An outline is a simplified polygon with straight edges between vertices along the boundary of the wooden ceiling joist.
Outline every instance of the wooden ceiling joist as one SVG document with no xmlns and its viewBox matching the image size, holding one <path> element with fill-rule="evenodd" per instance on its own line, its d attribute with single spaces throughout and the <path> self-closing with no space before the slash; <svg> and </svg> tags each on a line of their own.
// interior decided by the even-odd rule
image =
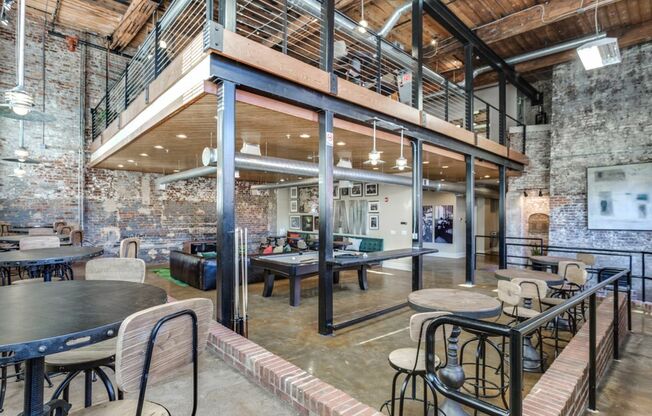
<svg viewBox="0 0 652 416">
<path fill-rule="evenodd" d="M 158 6 L 157 2 L 150 0 L 133 0 L 116 29 L 112 36 L 111 49 L 121 49 L 127 46 L 139 32 L 149 19 Z"/>
</svg>

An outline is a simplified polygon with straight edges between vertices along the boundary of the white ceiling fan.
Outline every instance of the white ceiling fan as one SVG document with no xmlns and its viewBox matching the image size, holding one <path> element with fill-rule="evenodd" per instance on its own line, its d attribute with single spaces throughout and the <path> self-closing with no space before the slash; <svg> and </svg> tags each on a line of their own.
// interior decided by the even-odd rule
<svg viewBox="0 0 652 416">
<path fill-rule="evenodd" d="M 396 159 L 396 165 L 392 168 L 394 169 L 398 169 L 399 171 L 403 171 L 406 169 L 410 169 L 412 168 L 408 165 L 408 161 L 404 156 L 403 150 L 404 140 L 404 128 L 401 128 L 400 151 L 400 157 Z"/>
</svg>

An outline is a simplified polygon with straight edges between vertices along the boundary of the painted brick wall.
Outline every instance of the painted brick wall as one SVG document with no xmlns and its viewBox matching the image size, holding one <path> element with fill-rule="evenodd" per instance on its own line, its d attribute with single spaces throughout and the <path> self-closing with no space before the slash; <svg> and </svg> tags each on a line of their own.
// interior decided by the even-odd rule
<svg viewBox="0 0 652 416">
<path fill-rule="evenodd" d="M 85 158 L 90 141 L 90 108 L 98 103 L 105 91 L 106 52 L 88 47 L 84 67 L 81 47 L 75 52 L 67 51 L 64 39 L 47 35 L 45 45 L 46 111 L 56 116 L 56 121 L 43 126 L 39 123 L 26 123 L 26 143 L 32 157 L 44 163 L 26 167 L 27 175 L 22 179 L 11 177 L 16 164 L 0 163 L 0 219 L 16 224 L 30 224 L 49 223 L 60 218 L 79 224 L 78 176 L 80 143 L 80 89 L 84 93 L 88 123 L 84 140 Z M 141 257 L 152 262 L 165 262 L 170 249 L 177 248 L 187 239 L 214 237 L 215 211 L 214 179 L 201 178 L 169 185 L 163 191 L 154 189 L 153 182 L 157 175 L 87 168 L 84 186 L 84 222 L 85 240 L 94 245 L 103 245 L 109 254 L 116 253 L 119 239 L 136 235 L 143 239 Z M 250 230 L 250 247 L 253 251 L 261 237 L 275 228 L 276 218 L 275 197 L 267 195 L 252 195 L 247 182 L 237 182 L 237 224 Z M 26 85 L 38 104 L 42 103 L 43 92 L 42 47 L 43 21 L 41 17 L 27 16 Z M 0 29 L 0 90 L 15 86 L 15 28 L 11 25 Z M 18 145 L 18 121 L 0 118 L 0 156 L 11 156 Z M 109 59 L 110 83 L 118 79 L 126 60 L 113 54 Z M 101 45 L 103 40 L 89 35 L 88 41 Z M 83 67 L 86 72 L 86 87 L 80 81 Z M 86 36 L 66 29 L 64 33 Z"/>
</svg>

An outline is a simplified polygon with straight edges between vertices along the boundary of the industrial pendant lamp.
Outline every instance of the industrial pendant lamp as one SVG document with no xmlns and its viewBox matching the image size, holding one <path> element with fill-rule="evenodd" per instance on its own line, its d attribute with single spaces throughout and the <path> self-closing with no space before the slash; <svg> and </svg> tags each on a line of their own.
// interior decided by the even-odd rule
<svg viewBox="0 0 652 416">
<path fill-rule="evenodd" d="M 401 132 L 400 153 L 400 157 L 396 159 L 396 165 L 392 168 L 402 171 L 409 168 L 407 159 L 404 156 L 403 150 L 404 144 L 404 128 L 401 128 Z"/>
<path fill-rule="evenodd" d="M 621 63 L 621 57 L 617 38 L 607 37 L 586 43 L 577 48 L 577 53 L 586 71 L 599 68 L 610 65 Z M 595 3 L 595 16 L 594 14 L 596 34 L 599 34 L 598 15 L 599 0 Z"/>
<path fill-rule="evenodd" d="M 361 0 L 361 18 L 358 25 L 357 30 L 361 33 L 367 33 L 368 23 L 365 19 L 364 14 L 364 0 Z"/>
<path fill-rule="evenodd" d="M 373 135 L 372 139 L 373 141 L 373 145 L 372 149 L 368 154 L 368 160 L 363 163 L 374 166 L 385 163 L 381 158 L 381 152 L 377 150 L 376 145 L 376 129 L 377 119 L 373 119 Z"/>
</svg>

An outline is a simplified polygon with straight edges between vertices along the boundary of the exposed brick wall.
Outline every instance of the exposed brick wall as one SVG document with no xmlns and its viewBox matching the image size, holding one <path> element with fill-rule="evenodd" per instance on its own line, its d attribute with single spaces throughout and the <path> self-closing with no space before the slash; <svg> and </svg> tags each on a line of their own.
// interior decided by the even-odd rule
<svg viewBox="0 0 652 416">
<path fill-rule="evenodd" d="M 106 52 L 88 47 L 84 66 L 80 65 L 84 57 L 80 46 L 75 53 L 67 51 L 64 39 L 47 35 L 45 43 L 46 57 L 46 111 L 56 116 L 56 121 L 48 124 L 26 123 L 26 143 L 32 157 L 44 163 L 26 167 L 27 175 L 22 179 L 10 177 L 16 164 L 0 163 L 0 219 L 15 224 L 31 224 L 52 223 L 56 218 L 79 224 L 78 176 L 80 141 L 80 90 L 85 94 L 87 123 L 84 144 L 86 161 L 90 142 L 90 109 L 100 101 L 105 92 Z M 143 239 L 140 256 L 150 262 L 165 262 L 170 249 L 181 247 L 182 240 L 215 237 L 216 212 L 214 179 L 202 178 L 171 184 L 163 191 L 154 189 L 153 181 L 157 175 L 99 169 L 86 169 L 83 190 L 85 240 L 94 245 L 103 245 L 109 255 L 116 253 L 119 239 L 136 235 Z M 249 228 L 250 249 L 254 250 L 262 236 L 275 228 L 276 216 L 275 198 L 268 195 L 251 195 L 249 183 L 238 181 L 236 185 L 237 225 Z M 42 103 L 42 48 L 43 20 L 27 15 L 26 86 L 38 104 Z M 11 88 L 15 85 L 15 29 L 12 24 L 8 28 L 0 27 L 0 90 Z M 0 156 L 11 156 L 18 145 L 18 121 L 0 118 Z M 109 72 L 110 84 L 118 79 L 126 62 L 124 58 L 112 54 L 109 58 Z M 61 29 L 67 34 L 73 34 L 99 45 L 104 41 L 92 36 Z M 80 82 L 83 68 L 86 74 L 85 86 Z"/>
</svg>

